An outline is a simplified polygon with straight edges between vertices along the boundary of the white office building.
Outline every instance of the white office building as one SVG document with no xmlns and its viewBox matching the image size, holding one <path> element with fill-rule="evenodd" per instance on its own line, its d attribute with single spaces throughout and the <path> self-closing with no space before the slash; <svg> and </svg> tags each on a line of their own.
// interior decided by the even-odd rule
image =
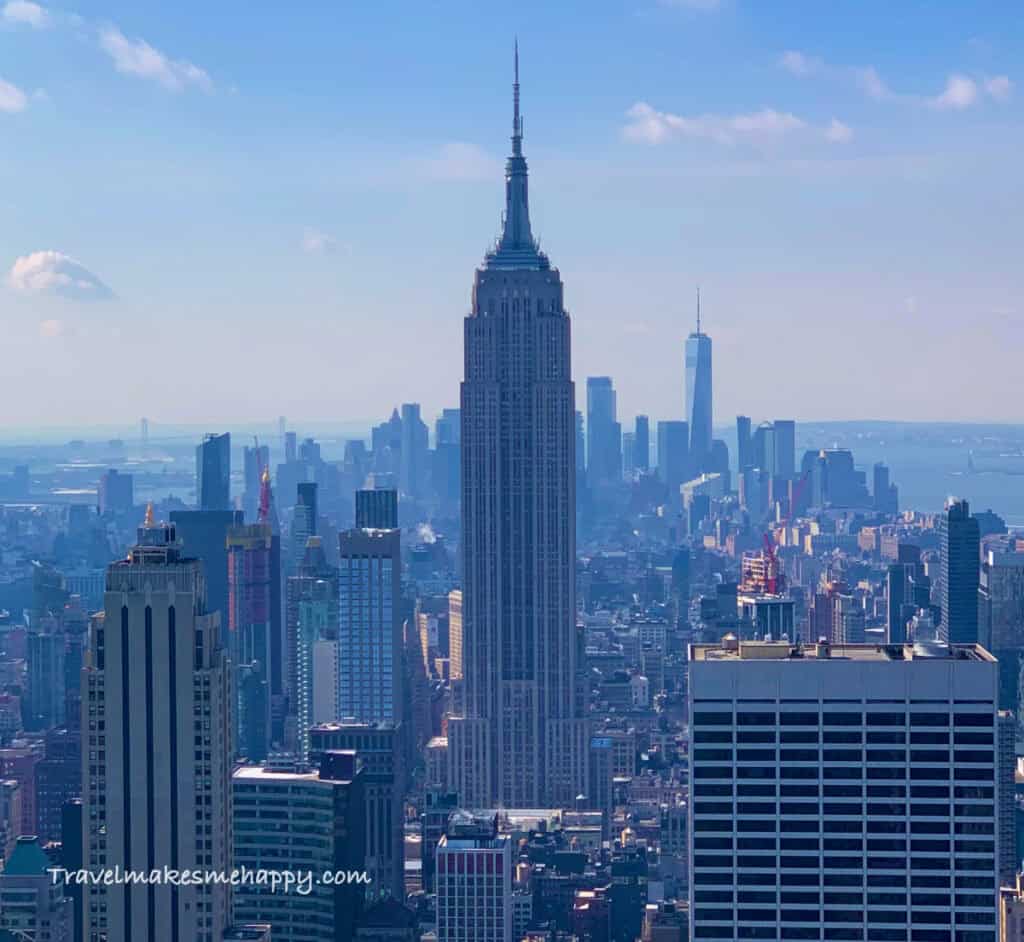
<svg viewBox="0 0 1024 942">
<path fill-rule="evenodd" d="M 852 940 L 859 942 L 995 942 L 1001 809 L 1000 764 L 997 758 L 997 666 L 992 655 L 977 645 L 802 645 L 726 640 L 720 645 L 690 646 L 691 798 L 688 817 L 691 931 L 693 939 Z"/>
</svg>

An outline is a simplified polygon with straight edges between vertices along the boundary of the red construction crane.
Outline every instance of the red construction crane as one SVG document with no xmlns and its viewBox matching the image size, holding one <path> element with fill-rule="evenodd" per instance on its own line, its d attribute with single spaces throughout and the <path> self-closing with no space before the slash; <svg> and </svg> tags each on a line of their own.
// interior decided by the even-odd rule
<svg viewBox="0 0 1024 942">
<path fill-rule="evenodd" d="M 260 478 L 260 489 L 258 513 L 258 522 L 263 523 L 269 521 L 271 499 L 270 476 L 269 467 L 262 464 L 259 447 L 258 437 L 254 436 L 255 452 Z"/>
</svg>

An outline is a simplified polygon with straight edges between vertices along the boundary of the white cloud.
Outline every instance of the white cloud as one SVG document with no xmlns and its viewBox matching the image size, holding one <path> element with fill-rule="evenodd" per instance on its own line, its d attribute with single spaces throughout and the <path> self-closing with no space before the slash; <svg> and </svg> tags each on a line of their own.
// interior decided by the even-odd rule
<svg viewBox="0 0 1024 942">
<path fill-rule="evenodd" d="M 810 57 L 796 50 L 788 50 L 782 54 L 779 60 L 779 65 L 784 69 L 794 75 L 801 77 L 806 77 L 821 71 L 824 67 L 824 63 L 820 58 Z"/>
<path fill-rule="evenodd" d="M 64 325 L 60 320 L 53 319 L 49 319 L 41 322 L 39 326 L 39 332 L 41 337 L 48 339 L 59 337 L 63 333 Z"/>
<path fill-rule="evenodd" d="M 0 14 L 5 21 L 27 25 L 38 29 L 47 27 L 50 22 L 50 16 L 46 9 L 40 5 L 29 0 L 9 0 L 4 5 Z"/>
<path fill-rule="evenodd" d="M 96 275 L 77 261 L 59 251 L 38 251 L 16 259 L 8 275 L 8 284 L 21 293 L 31 295 L 56 295 L 75 300 L 100 300 L 114 297 L 111 289 Z"/>
<path fill-rule="evenodd" d="M 194 86 L 207 90 L 213 86 L 207 71 L 186 60 L 173 60 L 142 39 L 130 39 L 113 26 L 102 28 L 99 37 L 101 46 L 113 61 L 116 69 L 121 73 L 155 81 L 169 90 L 179 91 L 189 86 Z"/>
<path fill-rule="evenodd" d="M 425 176 L 442 181 L 471 182 L 490 180 L 500 177 L 502 165 L 500 161 L 476 145 L 469 143 L 456 141 L 445 143 L 436 153 L 417 162 L 420 170 Z"/>
<path fill-rule="evenodd" d="M 894 96 L 873 65 L 856 70 L 856 77 L 857 83 L 868 96 L 876 100 L 884 100 Z"/>
<path fill-rule="evenodd" d="M 0 112 L 15 113 L 23 111 L 27 107 L 28 99 L 24 92 L 16 86 L 10 83 L 0 79 Z"/>
<path fill-rule="evenodd" d="M 637 102 L 627 112 L 628 122 L 622 131 L 627 138 L 652 144 L 656 144 L 675 136 L 702 138 L 730 145 L 738 140 L 774 137 L 806 127 L 806 123 L 794 115 L 770 109 L 763 109 L 757 112 L 732 116 L 709 114 L 692 117 L 686 117 L 656 110 L 646 102 Z"/>
<path fill-rule="evenodd" d="M 853 139 L 853 130 L 849 126 L 834 117 L 824 132 L 825 139 L 832 143 L 847 143 Z"/>
<path fill-rule="evenodd" d="M 1013 84 L 1006 75 L 988 78 L 985 82 L 985 90 L 990 96 L 998 101 L 1006 101 L 1011 95 Z"/>
<path fill-rule="evenodd" d="M 326 233 L 312 228 L 309 228 L 304 231 L 302 241 L 302 247 L 303 251 L 309 254 L 329 254 L 334 252 L 337 248 L 337 242 L 335 238 Z"/>
<path fill-rule="evenodd" d="M 877 101 L 892 101 L 920 106 L 924 105 L 941 110 L 964 110 L 977 103 L 983 92 L 996 101 L 1007 101 L 1012 92 L 1013 84 L 1009 77 L 1004 75 L 978 79 L 959 73 L 950 74 L 943 91 L 934 97 L 930 97 L 893 91 L 882 78 L 874 66 L 850 68 L 830 65 L 819 58 L 813 58 L 794 50 L 788 50 L 779 57 L 779 65 L 792 74 L 801 77 L 824 73 L 834 78 L 848 78 L 852 75 L 854 81 L 867 96 Z"/>
<path fill-rule="evenodd" d="M 937 109 L 960 110 L 968 108 L 976 102 L 978 95 L 978 87 L 976 82 L 969 77 L 961 74 L 954 74 L 949 76 L 945 87 L 942 93 L 931 100 L 930 104 Z"/>
</svg>

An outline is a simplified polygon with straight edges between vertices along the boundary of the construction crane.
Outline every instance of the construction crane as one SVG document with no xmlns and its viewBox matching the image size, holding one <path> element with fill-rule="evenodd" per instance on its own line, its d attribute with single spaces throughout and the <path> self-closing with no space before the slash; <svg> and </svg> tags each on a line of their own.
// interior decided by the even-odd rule
<svg viewBox="0 0 1024 942">
<path fill-rule="evenodd" d="M 261 523 L 267 523 L 270 515 L 271 495 L 269 466 L 264 466 L 262 462 L 258 437 L 254 435 L 255 452 L 260 482 L 260 490 L 257 521 Z"/>
</svg>

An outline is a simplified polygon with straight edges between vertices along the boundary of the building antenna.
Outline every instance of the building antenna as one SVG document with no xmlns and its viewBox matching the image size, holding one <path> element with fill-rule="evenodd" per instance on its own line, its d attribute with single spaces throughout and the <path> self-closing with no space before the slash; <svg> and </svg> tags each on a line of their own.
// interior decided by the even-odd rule
<svg viewBox="0 0 1024 942">
<path fill-rule="evenodd" d="M 699 337 L 701 331 L 701 319 L 700 296 L 700 288 L 698 284 L 696 291 L 696 304 L 697 314 L 696 332 Z"/>
<path fill-rule="evenodd" d="M 522 121 L 520 113 L 519 57 L 518 46 L 518 38 L 515 36 L 514 45 L 514 72 L 513 95 L 514 112 L 513 117 L 513 139 L 514 151 L 517 155 L 521 144 L 522 134 Z"/>
</svg>

